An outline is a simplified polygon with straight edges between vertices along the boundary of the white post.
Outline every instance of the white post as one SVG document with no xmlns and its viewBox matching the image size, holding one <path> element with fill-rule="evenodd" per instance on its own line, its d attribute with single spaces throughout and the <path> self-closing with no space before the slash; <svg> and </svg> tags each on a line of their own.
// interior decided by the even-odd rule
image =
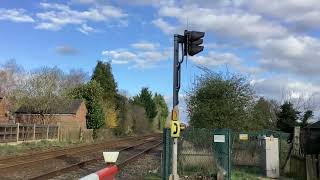
<svg viewBox="0 0 320 180">
<path fill-rule="evenodd" d="M 177 146 L 178 142 L 178 138 L 174 138 L 173 145 L 172 163 L 172 170 L 173 180 L 178 180 L 179 178 L 177 171 L 177 158 L 178 152 L 177 154 L 178 144 Z"/>
<path fill-rule="evenodd" d="M 19 139 L 19 123 L 17 123 L 16 134 L 16 140 L 18 143 Z"/>
</svg>

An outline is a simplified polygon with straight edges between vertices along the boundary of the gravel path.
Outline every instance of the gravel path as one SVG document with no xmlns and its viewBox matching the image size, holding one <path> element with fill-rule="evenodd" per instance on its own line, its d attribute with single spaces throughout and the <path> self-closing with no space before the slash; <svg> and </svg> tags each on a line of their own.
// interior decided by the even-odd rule
<svg viewBox="0 0 320 180">
<path fill-rule="evenodd" d="M 117 175 L 116 179 L 119 180 L 137 180 L 144 179 L 146 175 L 151 173 L 154 174 L 160 174 L 161 168 L 161 158 L 162 146 L 159 146 L 157 149 L 153 150 L 147 154 L 142 156 L 131 163 L 122 168 L 120 173 Z"/>
</svg>

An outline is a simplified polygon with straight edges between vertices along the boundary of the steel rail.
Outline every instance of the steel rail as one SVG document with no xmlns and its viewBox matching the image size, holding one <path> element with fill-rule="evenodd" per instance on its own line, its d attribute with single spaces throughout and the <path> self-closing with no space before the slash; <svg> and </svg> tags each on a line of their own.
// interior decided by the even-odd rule
<svg viewBox="0 0 320 180">
<path fill-rule="evenodd" d="M 66 167 L 61 168 L 50 172 L 39 175 L 30 179 L 31 180 L 37 180 L 48 179 L 71 171 L 74 170 L 84 167 L 84 166 L 98 161 L 104 159 L 101 157 L 99 158 L 95 158 L 87 160 L 72 164 Z M 149 151 L 162 144 L 163 143 L 162 141 L 151 147 L 149 147 L 141 152 L 132 156 L 129 158 L 118 164 L 121 167 L 123 167 L 128 163 L 138 157 Z M 158 140 L 158 139 L 154 140 L 149 140 L 142 143 L 137 144 L 133 145 L 117 150 L 118 151 L 120 152 L 128 150 L 133 148 L 136 147 Z"/>
</svg>

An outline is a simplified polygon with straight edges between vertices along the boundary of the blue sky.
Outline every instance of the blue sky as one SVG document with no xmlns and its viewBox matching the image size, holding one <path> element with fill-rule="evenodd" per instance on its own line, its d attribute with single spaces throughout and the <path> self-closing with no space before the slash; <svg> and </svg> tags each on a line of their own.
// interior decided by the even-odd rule
<svg viewBox="0 0 320 180">
<path fill-rule="evenodd" d="M 31 69 L 43 66 L 57 66 L 66 71 L 70 69 L 81 68 L 91 74 L 97 60 L 111 61 L 115 77 L 118 83 L 119 88 L 128 91 L 130 95 L 137 93 L 141 87 L 146 86 L 159 93 L 164 94 L 169 104 L 172 92 L 172 38 L 174 33 L 182 33 L 184 29 L 205 31 L 205 51 L 195 56 L 189 58 L 187 66 L 183 64 L 183 86 L 181 92 L 182 96 L 190 89 L 193 78 L 200 73 L 196 66 L 204 66 L 214 70 L 235 72 L 245 74 L 250 80 L 258 95 L 283 101 L 289 99 L 297 101 L 297 106 L 303 109 L 310 108 L 317 111 L 320 88 L 319 77 L 320 71 L 320 36 L 320 1 L 316 0 L 270 0 L 258 0 L 254 1 L 236 0 L 136 0 L 67 0 L 63 1 L 35 0 L 24 1 L 14 0 L 0 0 L 0 65 L 10 59 L 14 59 L 26 69 Z"/>
</svg>

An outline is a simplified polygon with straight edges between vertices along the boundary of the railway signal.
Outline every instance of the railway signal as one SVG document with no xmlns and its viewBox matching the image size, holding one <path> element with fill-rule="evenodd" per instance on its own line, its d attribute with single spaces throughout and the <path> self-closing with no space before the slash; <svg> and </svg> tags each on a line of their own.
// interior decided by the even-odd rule
<svg viewBox="0 0 320 180">
<path fill-rule="evenodd" d="M 188 55 L 193 56 L 202 51 L 203 51 L 204 47 L 200 45 L 203 43 L 203 38 L 205 34 L 204 32 L 192 31 L 185 30 L 184 35 L 174 34 L 174 52 L 173 75 L 173 107 L 171 119 L 171 137 L 173 138 L 172 161 L 172 173 L 170 176 L 170 180 L 178 180 L 179 176 L 177 172 L 177 150 L 178 138 L 180 135 L 180 131 L 179 110 L 178 105 L 179 103 L 178 96 L 180 88 L 181 74 L 181 65 L 183 62 L 184 56 Z M 179 60 L 179 44 L 184 48 L 181 60 Z"/>
<path fill-rule="evenodd" d="M 184 34 L 185 40 L 184 49 L 185 47 L 184 54 L 185 55 L 189 54 L 187 55 L 193 56 L 197 54 L 202 51 L 203 51 L 204 47 L 202 45 L 203 41 L 202 37 L 203 38 L 205 34 L 204 32 L 193 31 L 189 31 L 185 30 Z"/>
</svg>

